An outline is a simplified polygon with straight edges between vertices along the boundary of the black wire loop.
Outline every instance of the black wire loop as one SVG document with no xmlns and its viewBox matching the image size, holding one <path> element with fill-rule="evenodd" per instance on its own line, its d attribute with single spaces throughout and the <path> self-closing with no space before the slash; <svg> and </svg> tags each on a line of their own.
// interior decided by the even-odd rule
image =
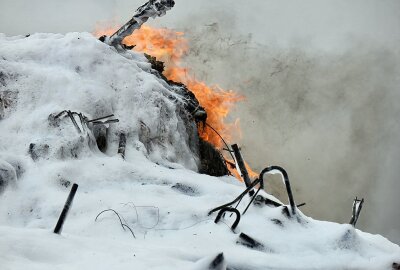
<svg viewBox="0 0 400 270">
<path fill-rule="evenodd" d="M 240 221 L 241 216 L 239 211 L 237 209 L 230 207 L 225 207 L 220 210 L 214 222 L 217 223 L 221 220 L 222 217 L 225 212 L 231 212 L 236 214 L 236 218 L 235 221 L 231 227 L 232 230 L 236 230 L 235 229 L 238 225 Z"/>
<path fill-rule="evenodd" d="M 291 214 L 295 216 L 297 207 L 296 207 L 291 188 L 289 178 L 287 173 L 282 167 L 278 166 L 270 166 L 262 170 L 258 178 L 253 181 L 241 194 L 232 201 L 217 207 L 209 211 L 208 215 L 212 215 L 211 214 L 222 209 L 231 207 L 234 204 L 242 200 L 243 197 L 248 193 L 258 184 L 260 185 L 259 190 L 264 188 L 264 175 L 271 172 L 275 170 L 277 170 L 282 174 L 283 178 L 286 188 L 288 194 L 289 202 L 291 209 Z M 248 207 L 247 207 L 245 211 L 247 211 Z M 255 200 L 253 199 L 253 197 L 251 201 Z"/>
</svg>

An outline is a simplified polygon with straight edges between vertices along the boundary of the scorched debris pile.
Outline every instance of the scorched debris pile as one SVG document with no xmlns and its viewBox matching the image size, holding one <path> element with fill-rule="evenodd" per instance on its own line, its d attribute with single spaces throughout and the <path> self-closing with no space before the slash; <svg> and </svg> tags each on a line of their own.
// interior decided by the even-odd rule
<svg viewBox="0 0 400 270">
<path fill-rule="evenodd" d="M 188 127 L 192 125 L 190 122 L 194 121 L 197 127 L 191 129 L 194 134 L 192 134 L 195 141 L 192 149 L 198 154 L 200 161 L 199 168 L 199 172 L 215 176 L 222 176 L 230 173 L 227 167 L 225 159 L 213 144 L 197 136 L 200 130 L 200 134 L 206 128 L 207 118 L 207 112 L 200 104 L 194 93 L 187 88 L 185 84 L 168 79 L 163 73 L 165 67 L 163 62 L 156 59 L 156 57 L 145 53 L 145 55 L 152 66 L 155 75 L 164 80 L 169 84 L 172 91 L 180 97 L 179 101 L 177 100 L 175 95 L 170 95 L 169 98 L 174 101 L 180 102 L 180 106 L 183 107 L 185 112 L 190 116 L 187 120 Z M 119 52 L 136 47 L 134 38 L 130 40 L 134 45 L 127 45 L 123 43 L 125 38 L 131 36 L 133 32 L 141 27 L 150 17 L 163 16 L 168 10 L 172 8 L 175 4 L 173 0 L 159 0 L 155 1 L 150 1 L 138 8 L 134 16 L 114 33 L 109 36 L 103 34 L 99 39 L 113 47 Z"/>
</svg>

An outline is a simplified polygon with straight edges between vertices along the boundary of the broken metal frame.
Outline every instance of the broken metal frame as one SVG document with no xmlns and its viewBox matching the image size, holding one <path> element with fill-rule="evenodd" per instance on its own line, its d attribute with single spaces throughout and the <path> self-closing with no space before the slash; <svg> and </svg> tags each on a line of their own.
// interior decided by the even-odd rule
<svg viewBox="0 0 400 270">
<path fill-rule="evenodd" d="M 79 118 L 83 129 L 88 131 L 89 127 L 88 126 L 90 122 L 93 125 L 99 125 L 119 122 L 119 119 L 107 119 L 114 116 L 114 114 L 109 115 L 90 120 L 84 115 L 81 113 L 73 112 L 69 110 L 65 110 L 61 112 L 54 116 L 55 119 L 60 118 L 64 113 L 68 116 L 75 127 L 77 129 L 78 133 L 82 133 L 82 131 L 78 125 L 74 116 L 74 115 L 78 115 Z"/>
<path fill-rule="evenodd" d="M 237 197 L 232 201 L 217 207 L 209 211 L 208 216 L 217 211 L 219 211 L 216 219 L 216 222 L 220 220 L 220 219 L 226 211 L 232 212 L 239 213 L 237 209 L 231 206 L 236 203 L 241 201 L 244 196 L 248 193 L 259 183 L 259 187 L 256 193 L 253 195 L 251 200 L 242 214 L 245 214 L 249 207 L 252 203 L 256 197 L 259 191 L 264 188 L 264 175 L 271 172 L 275 170 L 279 171 L 283 177 L 284 182 L 287 190 L 289 202 L 291 210 L 290 212 L 288 211 L 289 216 L 295 215 L 297 207 L 294 200 L 293 195 L 290 184 L 289 178 L 287 173 L 282 167 L 278 166 L 269 166 L 261 171 L 259 177 L 255 180 Z M 236 221 L 240 222 L 240 219 Z M 235 228 L 238 225 L 236 224 Z M 239 217 L 238 213 L 237 217 Z"/>
<path fill-rule="evenodd" d="M 355 198 L 353 202 L 352 211 L 352 217 L 349 223 L 350 224 L 354 227 L 355 227 L 359 217 L 364 201 L 364 198 L 361 199 L 361 200 L 356 197 Z"/>
</svg>

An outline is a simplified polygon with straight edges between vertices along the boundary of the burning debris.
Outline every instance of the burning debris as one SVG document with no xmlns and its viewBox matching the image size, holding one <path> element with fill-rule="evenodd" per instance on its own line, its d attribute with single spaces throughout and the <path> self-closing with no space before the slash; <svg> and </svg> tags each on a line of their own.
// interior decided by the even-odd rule
<svg viewBox="0 0 400 270">
<path fill-rule="evenodd" d="M 133 31 L 140 28 L 142 24 L 146 22 L 150 17 L 154 18 L 164 16 L 168 10 L 170 10 L 175 4 L 174 0 L 151 0 L 138 8 L 134 16 L 125 24 L 120 28 L 112 35 L 110 37 L 104 36 L 101 37 L 101 40 L 106 43 L 117 48 L 118 48 L 123 46 L 122 42 L 124 38 L 132 34 Z"/>
<path fill-rule="evenodd" d="M 187 88 L 185 84 L 169 79 L 163 74 L 165 67 L 164 62 L 160 61 L 154 56 L 144 53 L 156 75 L 166 81 L 169 85 L 174 94 L 168 96 L 171 100 L 182 104 L 185 110 L 194 120 L 200 128 L 200 134 L 202 129 L 206 128 L 207 113 L 198 100 L 193 92 Z M 132 49 L 136 45 L 123 45 L 123 40 L 131 35 L 134 31 L 139 29 L 142 25 L 150 17 L 160 16 L 165 15 L 165 12 L 174 6 L 174 1 L 163 1 L 150 1 L 139 8 L 133 18 L 124 25 L 109 37 L 105 35 L 101 36 L 100 40 L 114 47 L 118 50 L 125 49 Z M 199 172 L 215 176 L 222 176 L 230 173 L 227 167 L 225 160 L 222 155 L 213 145 L 202 139 L 199 139 L 198 147 L 199 151 L 200 163 Z"/>
</svg>

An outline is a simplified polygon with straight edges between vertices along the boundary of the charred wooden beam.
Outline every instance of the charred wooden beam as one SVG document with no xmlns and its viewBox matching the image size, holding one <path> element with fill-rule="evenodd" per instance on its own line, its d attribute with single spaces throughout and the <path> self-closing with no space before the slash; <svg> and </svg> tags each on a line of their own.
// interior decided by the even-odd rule
<svg viewBox="0 0 400 270">
<path fill-rule="evenodd" d="M 78 186 L 75 182 L 72 187 L 68 197 L 66 201 L 63 209 L 61 213 L 55 228 L 54 231 L 54 233 L 59 234 L 61 234 L 62 228 L 71 206 L 75 195 L 78 188 Z"/>
</svg>

